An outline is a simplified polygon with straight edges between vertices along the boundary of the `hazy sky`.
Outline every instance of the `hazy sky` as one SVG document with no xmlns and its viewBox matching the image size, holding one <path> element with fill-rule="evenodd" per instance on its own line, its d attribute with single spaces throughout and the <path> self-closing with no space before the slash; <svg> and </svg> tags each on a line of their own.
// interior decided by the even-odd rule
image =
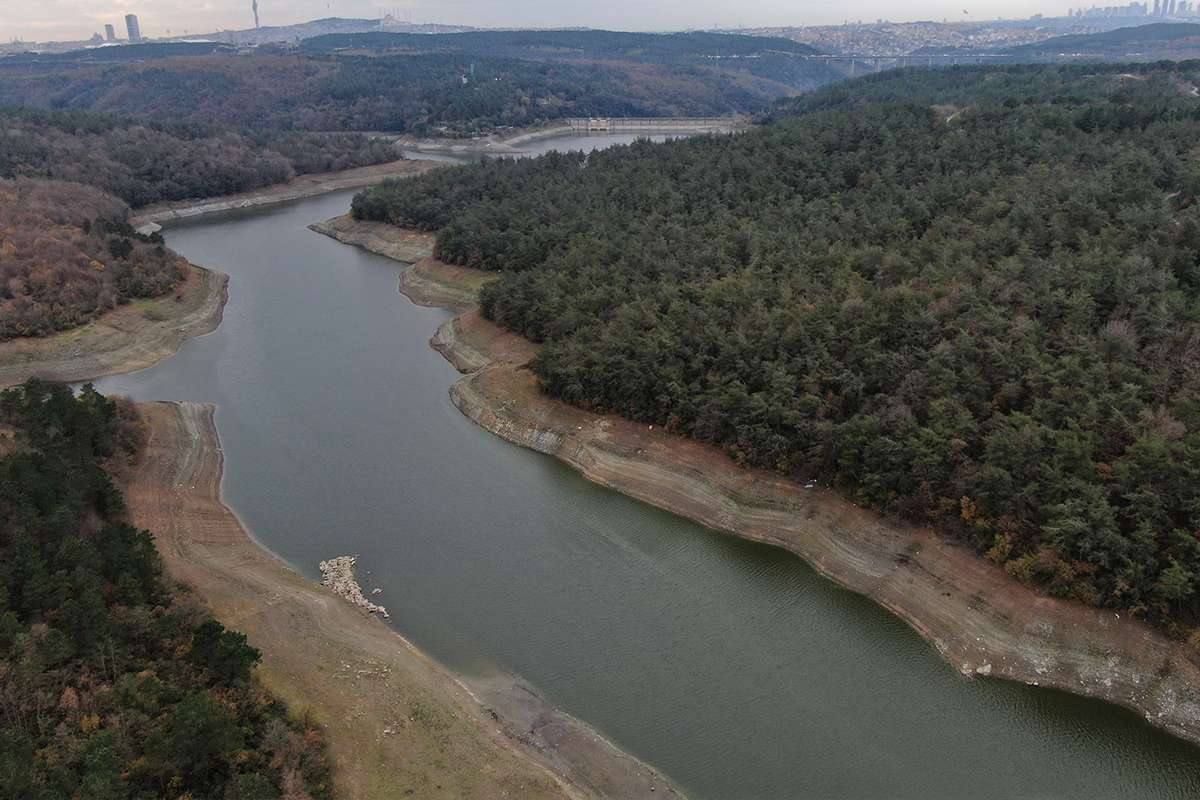
<svg viewBox="0 0 1200 800">
<path fill-rule="evenodd" d="M 289 24 L 327 16 L 374 17 L 388 10 L 411 16 L 415 22 L 440 22 L 482 26 L 522 26 L 531 27 L 586 26 L 628 30 L 656 30 L 711 27 L 823 24 L 836 24 L 846 20 L 886 18 L 894 20 L 931 19 L 984 19 L 1024 17 L 1035 13 L 1060 14 L 1080 3 L 1069 0 L 988 0 L 978 4 L 963 0 L 918 0 L 914 2 L 887 2 L 883 0 L 850 0 L 838 3 L 816 0 L 666 0 L 662 2 L 626 0 L 409 0 L 258 0 L 262 24 Z M 105 22 L 112 22 L 123 37 L 125 13 L 138 14 L 143 35 L 157 36 L 253 26 L 249 0 L 0 0 L 0 39 L 6 41 L 18 36 L 29 41 L 83 39 L 102 29 Z"/>
</svg>

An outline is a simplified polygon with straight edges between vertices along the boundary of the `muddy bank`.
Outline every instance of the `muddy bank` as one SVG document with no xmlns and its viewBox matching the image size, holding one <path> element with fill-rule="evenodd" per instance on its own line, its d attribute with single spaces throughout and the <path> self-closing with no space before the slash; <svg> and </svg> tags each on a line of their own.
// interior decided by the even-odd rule
<svg viewBox="0 0 1200 800">
<path fill-rule="evenodd" d="M 150 431 L 145 456 L 126 491 L 133 522 L 154 532 L 167 572 L 192 587 L 223 623 L 243 631 L 264 656 L 259 672 L 266 685 L 297 709 L 309 708 L 326 727 L 340 796 L 347 798 L 513 798 L 675 797 L 659 775 L 622 753 L 587 726 L 557 711 L 511 675 L 498 674 L 463 682 L 423 654 L 384 623 L 295 572 L 257 545 L 219 498 L 223 462 L 210 405 L 153 403 L 140 406 Z"/>
<path fill-rule="evenodd" d="M 895 523 L 857 507 L 832 492 L 795 483 L 770 472 L 739 468 L 717 449 L 645 425 L 583 411 L 542 395 L 526 365 L 537 347 L 469 312 L 442 325 L 430 343 L 467 375 L 450 388 L 451 400 L 472 421 L 510 442 L 557 457 L 593 481 L 718 530 L 783 547 L 803 558 L 827 577 L 880 603 L 915 628 L 963 675 L 1001 677 L 1102 699 L 1135 710 L 1153 724 L 1200 743 L 1200 670 L 1190 649 L 1146 624 L 1112 612 L 1054 599 L 1023 585 L 965 547 L 928 529 Z M 426 281 L 439 286 L 437 295 L 421 297 L 410 282 L 405 293 L 432 303 L 462 274 L 462 267 L 445 268 L 432 260 L 420 264 Z M 460 287 L 465 293 L 484 275 L 478 272 Z"/>
<path fill-rule="evenodd" d="M 157 204 L 139 209 L 130 222 L 139 232 L 148 233 L 159 230 L 162 223 L 218 212 L 284 202 L 318 195 L 340 190 L 371 185 L 388 178 L 416 175 L 444 165 L 433 161 L 400 160 L 394 162 L 334 172 L 302 175 L 287 183 L 269 186 L 243 193 L 200 200 L 191 200 Z"/>
<path fill-rule="evenodd" d="M 186 340 L 211 332 L 220 323 L 227 296 L 228 276 L 220 272 L 192 266 L 187 279 L 178 292 L 154 299 L 132 301 L 83 326 L 42 338 L 14 339 L 0 344 L 0 387 L 21 383 L 31 377 L 70 382 L 88 380 L 115 373 L 130 372 L 148 367 L 175 353 Z"/>
<path fill-rule="evenodd" d="M 390 258 L 407 263 L 412 263 L 433 255 L 434 235 L 406 230 L 382 223 L 355 220 L 351 215 L 347 214 L 326 221 L 314 223 L 308 226 L 310 230 Z"/>
<path fill-rule="evenodd" d="M 418 305 L 465 310 L 475 305 L 480 287 L 499 276 L 477 270 L 446 265 L 432 259 L 435 237 L 431 234 L 402 229 L 386 223 L 356 219 L 347 214 L 307 226 L 310 230 L 367 250 L 414 266 L 400 274 L 400 291 Z"/>
</svg>

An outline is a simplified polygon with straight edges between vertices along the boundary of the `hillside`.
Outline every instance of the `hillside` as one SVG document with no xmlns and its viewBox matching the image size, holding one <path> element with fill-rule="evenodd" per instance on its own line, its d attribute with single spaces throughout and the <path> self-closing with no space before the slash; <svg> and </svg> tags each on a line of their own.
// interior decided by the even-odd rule
<svg viewBox="0 0 1200 800">
<path fill-rule="evenodd" d="M 839 78 L 829 67 L 794 57 L 810 50 L 787 41 L 735 36 L 620 34 L 588 32 L 417 35 L 377 34 L 319 37 L 296 54 L 265 49 L 245 56 L 223 52 L 98 63 L 89 56 L 50 59 L 20 58 L 0 60 L 0 105 L 101 111 L 163 121 L 186 121 L 258 129 L 321 131 L 387 131 L 419 133 L 472 134 L 506 126 L 529 126 L 569 116 L 675 116 L 722 115 L 760 110 L 774 100 Z"/>
<path fill-rule="evenodd" d="M 523 31 L 475 31 L 434 36 L 419 34 L 379 32 L 323 35 L 305 40 L 301 45 L 303 49 L 317 52 L 344 49 L 364 49 L 382 52 L 449 52 L 565 60 L 607 58 L 654 61 L 763 56 L 775 53 L 806 55 L 819 52 L 813 47 L 783 38 L 697 32 L 656 34 L 594 30 L 527 30 Z"/>
<path fill-rule="evenodd" d="M 1093 34 L 1084 34 L 1054 37 L 1043 41 L 1010 48 L 1006 51 L 1020 57 L 1041 55 L 1070 57 L 1089 56 L 1112 60 L 1149 61 L 1200 57 L 1200 24 L 1172 22 L 1142 25 Z"/>
<path fill-rule="evenodd" d="M 23 179 L 0 182 L 0 341 L 23 336 L 39 336 L 81 325 L 132 299 L 160 296 L 169 292 L 185 277 L 186 262 L 163 247 L 161 238 L 137 235 L 127 223 L 128 208 L 120 201 L 93 188 L 75 183 Z"/>
<path fill-rule="evenodd" d="M 774 119 L 832 109 L 852 109 L 864 103 L 900 103 L 939 108 L 943 113 L 978 105 L 1009 107 L 1030 105 L 1077 106 L 1099 103 L 1092 113 L 1127 114 L 1131 125 L 1138 119 L 1143 125 L 1156 114 L 1155 103 L 1171 105 L 1173 114 L 1188 113 L 1192 87 L 1200 77 L 1200 64 L 1181 64 L 1166 68 L 1158 64 L 1087 64 L 1071 65 L 1026 64 L 999 66 L 962 66 L 939 69 L 902 69 L 883 72 L 852 81 L 829 85 L 813 92 L 777 102 L 767 117 Z"/>
<path fill-rule="evenodd" d="M 769 467 L 799 479 L 828 481 L 858 501 L 950 531 L 1022 580 L 1038 583 L 1059 596 L 1133 611 L 1187 630 L 1199 611 L 1200 531 L 1200 373 L 1195 370 L 1200 339 L 1200 179 L 1191 150 L 1200 134 L 1196 100 L 1180 89 L 1191 73 L 1149 67 L 1134 85 L 1122 74 L 1043 67 L 900 73 L 834 87 L 801 103 L 803 113 L 750 133 L 472 166 L 386 184 L 355 197 L 354 215 L 436 232 L 440 259 L 503 273 L 482 292 L 485 315 L 544 346 L 533 367 L 546 393 L 585 408 L 618 414 L 719 445 L 739 463 Z M 963 108 L 932 107 L 949 93 Z"/>
<path fill-rule="evenodd" d="M 330 136 L 268 131 L 254 133 L 228 129 L 198 121 L 191 124 L 159 123 L 94 113 L 6 109 L 0 108 L 0 123 L 5 133 L 5 147 L 0 150 L 0 178 L 31 177 L 72 181 L 94 185 L 136 207 L 158 202 L 220 196 L 285 182 L 300 174 L 340 170 L 397 160 L 400 154 L 392 144 L 354 134 Z"/>
<path fill-rule="evenodd" d="M 146 435 L 131 405 L 106 399 L 86 386 L 77 397 L 65 386 L 32 382 L 0 394 L 0 520 L 0 656 L 5 678 L 0 684 L 0 796 L 11 798 L 113 798 L 184 797 L 259 800 L 284 796 L 317 800 L 331 797 L 330 769 L 321 733 L 311 720 L 291 719 L 285 706 L 261 687 L 251 672 L 261 655 L 240 635 L 212 619 L 191 596 L 164 578 L 152 535 L 128 524 L 123 497 L 111 476 L 127 473 Z"/>
</svg>

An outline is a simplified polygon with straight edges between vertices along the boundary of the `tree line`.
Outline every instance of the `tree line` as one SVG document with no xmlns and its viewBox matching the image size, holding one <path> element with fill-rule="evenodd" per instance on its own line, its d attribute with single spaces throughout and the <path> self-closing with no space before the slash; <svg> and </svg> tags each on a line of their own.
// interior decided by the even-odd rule
<svg viewBox="0 0 1200 800">
<path fill-rule="evenodd" d="M 226 629 L 163 573 L 152 535 L 128 524 L 123 499 L 111 476 L 127 471 L 145 436 L 132 405 L 105 398 L 86 386 L 77 396 L 64 386 L 33 381 L 0 394 L 0 737 L 0 798 L 7 800 L 148 800 L 166 797 L 211 798 L 215 800 L 267 800 L 278 797 L 330 798 L 330 766 L 319 730 L 309 721 L 292 719 L 284 705 L 261 686 L 251 673 L 260 656 L 241 633 Z"/>
<path fill-rule="evenodd" d="M 241 131 L 219 126 L 198 115 L 192 123 L 159 123 L 78 111 L 0 108 L 0 126 L 4 133 L 4 146 L 0 148 L 0 178 L 33 177 L 79 182 L 95 186 L 136 207 L 158 202 L 221 196 L 285 182 L 299 174 L 330 171 L 386 162 L 401 158 L 394 144 L 356 134 L 321 136 L 293 132 Z"/>
<path fill-rule="evenodd" d="M 781 110 L 773 124 L 749 133 L 475 165 L 384 184 L 355 196 L 354 216 L 437 232 L 437 255 L 448 262 L 502 272 L 481 295 L 484 315 L 544 346 L 532 366 L 546 392 L 569 403 L 654 424 L 718 445 L 738 462 L 832 483 L 859 502 L 955 533 L 1016 577 L 1043 585 L 1053 594 L 1131 611 L 1186 630 L 1200 609 L 1200 204 L 1200 171 L 1192 150 L 1200 135 L 1200 110 L 1188 92 L 1195 66 L 1120 69 L 1053 67 L 908 72 L 831 87 Z"/>
</svg>

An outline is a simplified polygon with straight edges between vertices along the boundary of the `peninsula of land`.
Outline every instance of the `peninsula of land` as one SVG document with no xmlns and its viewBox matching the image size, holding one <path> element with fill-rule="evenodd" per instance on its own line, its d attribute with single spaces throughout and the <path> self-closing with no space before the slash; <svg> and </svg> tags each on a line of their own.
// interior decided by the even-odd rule
<svg viewBox="0 0 1200 800">
<path fill-rule="evenodd" d="M 161 297 L 135 300 L 120 306 L 87 324 L 44 337 L 11 339 L 0 343 L 0 388 L 19 384 L 32 377 L 65 382 L 82 381 L 146 368 L 175 353 L 187 339 L 211 332 L 219 325 L 227 298 L 228 276 L 224 273 L 192 265 L 184 282 L 173 292 Z"/>
</svg>

